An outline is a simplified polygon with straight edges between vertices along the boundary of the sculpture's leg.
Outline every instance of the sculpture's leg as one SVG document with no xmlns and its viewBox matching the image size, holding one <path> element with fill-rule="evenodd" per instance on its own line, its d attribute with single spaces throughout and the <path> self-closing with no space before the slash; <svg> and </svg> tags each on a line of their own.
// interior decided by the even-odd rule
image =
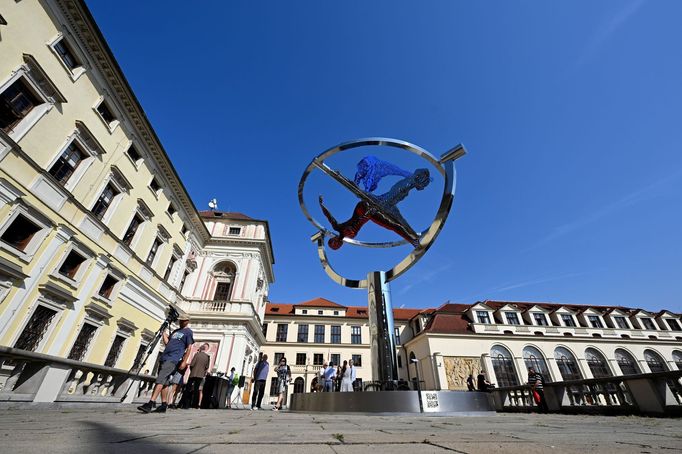
<svg viewBox="0 0 682 454">
<path fill-rule="evenodd" d="M 389 285 L 386 281 L 386 273 L 382 272 L 368 272 L 368 309 L 370 328 L 370 337 L 372 380 L 380 381 L 385 388 L 387 383 L 398 379 L 396 359 L 396 348 L 392 304 L 391 306 Z"/>
</svg>

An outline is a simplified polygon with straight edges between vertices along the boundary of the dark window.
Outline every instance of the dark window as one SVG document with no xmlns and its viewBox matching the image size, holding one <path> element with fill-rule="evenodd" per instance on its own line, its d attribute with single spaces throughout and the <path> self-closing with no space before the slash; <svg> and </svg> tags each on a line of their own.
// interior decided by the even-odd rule
<svg viewBox="0 0 682 454">
<path fill-rule="evenodd" d="M 562 314 L 561 316 L 565 326 L 571 327 L 575 327 L 576 325 L 575 321 L 572 315 L 570 314 Z"/>
<path fill-rule="evenodd" d="M 59 41 L 53 47 L 64 63 L 70 70 L 74 70 L 82 65 L 72 52 L 70 47 L 64 38 Z"/>
<path fill-rule="evenodd" d="M 99 295 L 100 295 L 106 298 L 110 298 L 114 288 L 118 282 L 112 275 L 107 275 L 99 291 Z"/>
<path fill-rule="evenodd" d="M 172 203 L 170 204 L 169 205 L 167 211 L 172 217 L 177 211 L 173 205 Z"/>
<path fill-rule="evenodd" d="M 52 320 L 57 313 L 57 312 L 44 306 L 39 305 L 36 309 L 17 340 L 14 346 L 14 348 L 30 351 L 35 351 L 49 327 Z"/>
<path fill-rule="evenodd" d="M 318 315 L 323 315 L 323 311 L 322 310 L 318 310 Z"/>
<path fill-rule="evenodd" d="M 240 235 L 241 231 L 241 228 L 239 227 L 229 227 L 229 235 Z"/>
<path fill-rule="evenodd" d="M 157 253 L 159 248 L 162 244 L 162 240 L 161 240 L 157 237 L 154 241 L 151 248 L 147 258 L 146 263 L 151 266 Z M 217 294 L 217 289 L 216 292 Z"/>
<path fill-rule="evenodd" d="M 513 325 L 518 325 L 520 324 L 518 316 L 519 315 L 515 312 L 505 312 L 506 319 L 508 324 Z"/>
<path fill-rule="evenodd" d="M 652 373 L 663 372 L 667 372 L 668 368 L 664 361 L 662 357 L 656 353 L 650 350 L 645 350 L 644 357 Z"/>
<path fill-rule="evenodd" d="M 478 311 L 476 312 L 477 318 L 479 323 L 488 324 L 490 324 L 490 320 L 489 313 L 486 311 Z"/>
<path fill-rule="evenodd" d="M 25 117 L 33 108 L 42 103 L 33 93 L 22 79 L 18 79 L 3 92 L 0 95 L 0 127 L 3 131 L 8 132 Z"/>
<path fill-rule="evenodd" d="M 73 250 L 71 250 L 63 262 L 58 271 L 60 274 L 74 280 L 80 266 L 86 259 L 82 255 L 78 253 Z"/>
<path fill-rule="evenodd" d="M 64 186 L 82 161 L 85 155 L 84 153 L 76 142 L 72 141 L 53 165 L 48 172 Z"/>
<path fill-rule="evenodd" d="M 301 314 L 307 314 L 307 310 L 305 309 L 304 308 L 301 312 L 303 313 Z"/>
<path fill-rule="evenodd" d="M 296 356 L 296 365 L 305 365 L 307 357 L 306 353 L 297 353 Z"/>
<path fill-rule="evenodd" d="M 309 326 L 306 324 L 299 324 L 298 327 L 297 342 L 302 343 L 307 343 L 308 341 Z"/>
<path fill-rule="evenodd" d="M 183 273 L 182 278 L 179 284 L 179 290 L 181 291 L 185 283 L 187 277 L 190 273 L 190 271 L 186 269 L 185 270 Z"/>
<path fill-rule="evenodd" d="M 356 354 L 352 355 L 352 359 L 355 367 L 362 367 L 362 356 L 360 355 L 354 355 Z"/>
<path fill-rule="evenodd" d="M 533 313 L 533 316 L 535 321 L 537 325 L 546 326 L 548 325 L 547 320 L 545 314 L 541 313 Z"/>
<path fill-rule="evenodd" d="M 319 366 L 323 365 L 324 359 L 324 358 L 323 354 L 317 353 L 316 352 L 313 356 L 313 365 L 317 365 Z"/>
<path fill-rule="evenodd" d="M 501 387 L 514 386 L 518 386 L 518 381 L 513 364 L 513 359 L 499 355 L 496 357 L 492 357 L 491 360 L 497 381 L 497 385 Z"/>
<path fill-rule="evenodd" d="M 562 354 L 559 356 L 559 352 L 555 352 L 555 360 L 559 369 L 561 375 L 564 381 L 574 380 L 578 380 L 582 378 L 579 368 L 573 356 L 569 354 Z"/>
<path fill-rule="evenodd" d="M 333 315 L 338 316 L 339 315 L 339 311 L 333 311 Z"/>
<path fill-rule="evenodd" d="M 616 323 L 617 326 L 622 329 L 628 329 L 630 328 L 624 316 L 615 316 L 614 319 Z"/>
<path fill-rule="evenodd" d="M 288 325 L 286 324 L 277 324 L 277 328 L 276 339 L 277 342 L 286 342 L 287 338 Z M 275 364 L 279 364 L 276 361 Z"/>
<path fill-rule="evenodd" d="M 397 356 L 397 364 L 398 368 L 402 368 L 402 357 L 399 353 Z"/>
<path fill-rule="evenodd" d="M 598 316 L 591 315 L 587 317 L 590 324 L 593 328 L 603 328 L 602 322 Z"/>
<path fill-rule="evenodd" d="M 214 298 L 215 301 L 229 301 L 231 285 L 231 283 L 225 282 L 219 282 L 216 287 Z"/>
<path fill-rule="evenodd" d="M 678 321 L 674 319 L 668 319 L 666 320 L 672 331 L 682 331 L 682 329 Z"/>
<path fill-rule="evenodd" d="M 159 184 L 155 178 L 153 178 L 150 183 L 149 186 L 154 192 L 158 192 L 161 188 Z"/>
<path fill-rule="evenodd" d="M 97 218 L 101 220 L 112 202 L 115 196 L 119 194 L 118 190 L 112 185 L 108 184 L 103 191 L 98 200 L 92 208 L 92 212 Z"/>
<path fill-rule="evenodd" d="M 169 278 L 171 274 L 173 268 L 178 259 L 177 257 L 173 256 L 170 260 L 165 272 L 164 276 L 164 280 L 168 281 Z"/>
<path fill-rule="evenodd" d="M 262 333 L 264 337 L 267 337 L 268 325 L 268 323 L 263 323 L 262 328 Z"/>
<path fill-rule="evenodd" d="M 623 375 L 632 375 L 639 374 L 640 372 L 634 359 L 630 354 L 623 350 L 616 350 L 615 355 L 618 364 L 621 371 Z"/>
<path fill-rule="evenodd" d="M 282 352 L 276 352 L 274 355 L 274 363 L 272 364 L 279 365 L 280 360 L 284 357 L 284 353 Z"/>
<path fill-rule="evenodd" d="M 27 247 L 34 235 L 41 230 L 41 227 L 30 221 L 28 218 L 21 214 L 19 214 L 12 222 L 5 231 L 0 238 L 5 242 L 19 250 L 24 251 Z"/>
<path fill-rule="evenodd" d="M 116 118 L 106 103 L 106 102 L 102 101 L 98 106 L 97 109 L 96 109 L 105 121 L 105 122 L 109 124 L 116 120 Z"/>
<path fill-rule="evenodd" d="M 115 367 L 119 356 L 122 350 L 123 344 L 125 341 L 125 337 L 118 335 L 116 335 L 109 352 L 106 358 L 104 365 L 108 367 Z"/>
<path fill-rule="evenodd" d="M 184 235 L 188 232 L 188 230 L 187 226 L 183 224 L 181 231 L 181 234 Z"/>
<path fill-rule="evenodd" d="M 641 321 L 645 329 L 650 330 L 656 330 L 655 326 L 651 318 L 641 318 Z"/>
<path fill-rule="evenodd" d="M 586 352 L 586 360 L 594 378 L 607 378 L 612 376 L 605 359 L 602 355 L 595 350 L 589 348 Z"/>
<path fill-rule="evenodd" d="M 398 328 L 394 328 L 395 339 L 396 345 L 400 345 L 401 344 L 400 335 L 400 329 Z"/>
<path fill-rule="evenodd" d="M 134 145 L 132 145 L 128 148 L 127 152 L 128 156 L 135 162 L 142 158 L 141 157 L 141 156 Z"/>
<path fill-rule="evenodd" d="M 332 325 L 331 328 L 331 337 L 330 342 L 334 344 L 340 344 L 341 342 L 341 326 L 339 325 Z"/>
<path fill-rule="evenodd" d="M 325 331 L 325 326 L 323 325 L 315 325 L 314 340 L 315 343 L 324 343 Z"/>
<path fill-rule="evenodd" d="M 139 226 L 143 221 L 143 219 L 140 215 L 136 213 L 131 221 L 129 226 L 122 239 L 122 242 L 127 245 L 130 246 L 137 230 Z"/>
<path fill-rule="evenodd" d="M 335 366 L 340 365 L 340 354 L 331 354 L 330 359 L 331 361 Z"/>
<path fill-rule="evenodd" d="M 96 330 L 96 327 L 92 325 L 86 323 L 82 327 L 79 333 L 69 354 L 68 359 L 79 361 L 83 360 L 86 352 Z"/>
<path fill-rule="evenodd" d="M 362 343 L 361 336 L 361 327 L 359 326 L 351 326 L 351 343 L 354 344 L 360 344 Z"/>
<path fill-rule="evenodd" d="M 133 365 L 133 371 L 139 373 L 139 371 L 142 366 L 141 362 L 144 358 L 144 355 L 146 352 L 148 345 L 144 344 L 141 344 L 138 349 L 138 351 L 134 360 Z"/>
</svg>

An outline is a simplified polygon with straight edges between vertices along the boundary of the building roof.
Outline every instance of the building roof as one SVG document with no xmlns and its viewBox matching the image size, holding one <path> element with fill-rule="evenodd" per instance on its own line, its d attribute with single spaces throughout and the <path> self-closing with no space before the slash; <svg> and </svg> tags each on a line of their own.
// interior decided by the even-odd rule
<svg viewBox="0 0 682 454">
<path fill-rule="evenodd" d="M 199 215 L 203 218 L 217 218 L 234 220 L 253 221 L 259 221 L 242 213 L 236 212 L 227 212 L 211 210 L 200 210 Z"/>
<path fill-rule="evenodd" d="M 294 315 L 296 307 L 302 307 L 341 308 L 346 310 L 345 317 L 350 318 L 368 318 L 368 308 L 365 306 L 343 306 L 326 299 L 320 297 L 298 304 L 267 303 L 266 308 L 265 315 Z M 394 320 L 407 321 L 425 310 L 419 309 L 406 309 L 400 308 L 393 310 L 394 316 Z"/>
<path fill-rule="evenodd" d="M 346 307 L 321 297 L 318 297 L 311 300 L 296 304 L 293 306 L 300 307 L 298 306 L 307 307 L 325 307 L 342 308 L 346 308 Z"/>
</svg>

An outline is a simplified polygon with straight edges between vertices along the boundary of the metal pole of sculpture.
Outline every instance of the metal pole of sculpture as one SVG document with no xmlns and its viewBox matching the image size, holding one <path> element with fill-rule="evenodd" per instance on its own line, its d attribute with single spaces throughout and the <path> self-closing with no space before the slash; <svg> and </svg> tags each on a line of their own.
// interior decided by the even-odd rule
<svg viewBox="0 0 682 454">
<path fill-rule="evenodd" d="M 454 161 L 466 153 L 463 146 L 459 145 L 445 153 L 438 159 L 422 148 L 401 140 L 382 138 L 368 138 L 345 143 L 329 149 L 313 159 L 304 172 L 298 187 L 299 202 L 305 216 L 319 231 L 310 239 L 317 244 L 319 259 L 328 276 L 341 285 L 352 288 L 367 288 L 370 331 L 371 361 L 373 381 L 380 382 L 383 389 L 395 389 L 395 381 L 398 377 L 396 359 L 396 343 L 389 283 L 412 267 L 426 252 L 439 234 L 450 211 L 454 197 L 455 182 Z M 399 148 L 420 156 L 433 166 L 444 179 L 443 195 L 436 215 L 428 228 L 420 233 L 414 230 L 400 212 L 396 204 L 406 199 L 412 189 L 423 190 L 433 181 L 427 168 L 418 168 L 412 173 L 391 163 L 369 155 L 358 162 L 355 177 L 351 180 L 325 164 L 325 160 L 333 155 L 346 150 L 364 146 L 386 146 Z M 365 280 L 347 279 L 336 272 L 330 264 L 325 247 L 324 237 L 329 237 L 328 245 L 333 251 L 341 248 L 344 243 L 371 248 L 385 248 L 410 244 L 413 248 L 408 255 L 388 271 L 369 271 Z M 359 199 L 349 219 L 340 223 L 325 205 L 323 197 L 319 196 L 318 201 L 321 211 L 332 227 L 330 231 L 310 215 L 303 198 L 303 192 L 306 180 L 313 169 L 318 169 L 336 181 Z M 370 221 L 397 234 L 403 239 L 396 241 L 373 243 L 360 241 L 355 239 L 364 225 Z M 373 194 L 381 180 L 389 176 L 403 177 L 386 192 L 380 195 Z"/>
</svg>

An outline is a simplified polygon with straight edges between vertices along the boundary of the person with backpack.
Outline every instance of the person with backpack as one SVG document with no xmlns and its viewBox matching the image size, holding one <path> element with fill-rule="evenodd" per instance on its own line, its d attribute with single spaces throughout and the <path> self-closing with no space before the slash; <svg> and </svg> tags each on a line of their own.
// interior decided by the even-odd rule
<svg viewBox="0 0 682 454">
<path fill-rule="evenodd" d="M 281 410 L 282 404 L 287 393 L 287 387 L 291 379 L 291 372 L 290 368 L 287 364 L 287 361 L 285 357 L 281 357 L 279 364 L 276 368 L 275 372 L 277 376 L 277 382 L 276 386 L 278 397 L 277 401 L 274 407 L 273 406 L 273 411 L 277 411 Z"/>
<path fill-rule="evenodd" d="M 542 413 L 548 413 L 549 411 L 545 398 L 544 391 L 544 379 L 542 374 L 535 372 L 533 368 L 529 366 L 528 371 L 528 383 L 531 387 L 531 390 L 533 395 L 533 399 L 540 408 Z"/>
<path fill-rule="evenodd" d="M 226 408 L 231 409 L 231 404 L 232 396 L 234 389 L 239 383 L 239 374 L 235 372 L 235 367 L 232 367 L 230 371 L 230 375 L 228 376 L 228 380 L 226 396 Z"/>
</svg>

